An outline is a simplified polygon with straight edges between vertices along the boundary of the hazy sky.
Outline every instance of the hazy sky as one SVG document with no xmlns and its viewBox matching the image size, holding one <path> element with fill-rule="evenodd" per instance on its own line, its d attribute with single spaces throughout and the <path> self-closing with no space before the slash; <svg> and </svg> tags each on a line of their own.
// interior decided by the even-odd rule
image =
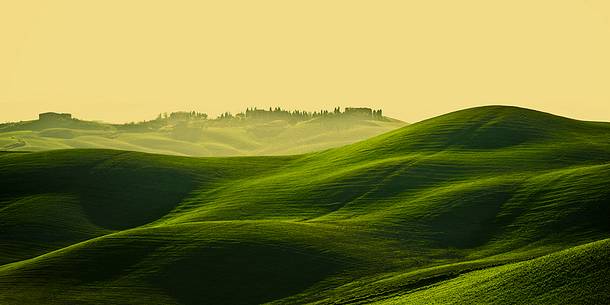
<svg viewBox="0 0 610 305">
<path fill-rule="evenodd" d="M 610 0 L 489 0 L 363 1 L 353 0 L 203 1 L 55 0 L 51 1 L 1 0 L 0 8 L 0 121 L 27 120 L 44 111 L 70 112 L 80 118 L 119 122 L 154 118 L 159 111 L 196 110 L 215 115 L 223 111 L 236 112 L 250 106 L 314 110 L 339 106 L 368 106 L 384 109 L 386 115 L 412 122 L 461 108 L 489 104 L 507 104 L 523 106 L 583 119 L 610 121 Z"/>
</svg>

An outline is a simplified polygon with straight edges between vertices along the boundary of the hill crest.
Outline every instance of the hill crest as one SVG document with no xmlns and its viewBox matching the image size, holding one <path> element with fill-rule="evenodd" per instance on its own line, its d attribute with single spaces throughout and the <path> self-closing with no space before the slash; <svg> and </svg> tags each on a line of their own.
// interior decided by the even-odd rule
<svg viewBox="0 0 610 305">
<path fill-rule="evenodd" d="M 393 151 L 436 151 L 444 149 L 461 149 L 474 150 L 497 149 L 527 145 L 557 140 L 570 140 L 575 134 L 587 134 L 587 136 L 602 137 L 610 135 L 610 123 L 581 121 L 521 107 L 493 105 L 477 107 L 460 110 L 411 124 L 368 140 L 350 145 L 345 149 L 370 152 L 376 150 L 389 153 Z"/>
</svg>

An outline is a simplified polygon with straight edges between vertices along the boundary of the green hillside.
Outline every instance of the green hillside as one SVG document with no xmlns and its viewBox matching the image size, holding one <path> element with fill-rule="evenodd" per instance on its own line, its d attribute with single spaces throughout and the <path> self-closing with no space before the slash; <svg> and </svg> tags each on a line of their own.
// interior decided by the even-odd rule
<svg viewBox="0 0 610 305">
<path fill-rule="evenodd" d="M 55 118 L 0 124 L 0 151 L 40 151 L 61 149 L 86 148 L 112 149 L 185 156 L 221 156 L 286 155 L 304 153 L 341 146 L 359 141 L 405 126 L 404 122 L 379 115 L 341 112 L 337 109 L 333 112 L 290 112 L 277 108 L 273 110 L 253 110 L 233 116 L 227 113 L 216 119 L 208 119 L 206 114 L 191 112 L 177 112 L 149 121 L 125 124 L 111 124 L 73 119 Z"/>
<path fill-rule="evenodd" d="M 302 155 L 255 157 L 195 158 L 116 150 L 78 149 L 22 153 L 0 153 L 0 304 L 368 304 L 610 304 L 607 276 L 610 271 L 610 123 L 583 122 L 516 107 L 490 106 L 463 110 L 413 124 L 358 143 Z"/>
<path fill-rule="evenodd" d="M 610 244 L 610 240 L 606 239 L 554 253 L 538 258 L 472 272 L 411 293 L 378 303 L 379 304 L 466 304 L 482 303 L 489 304 L 604 304 L 608 302 L 608 293 L 610 286 L 608 279 Z"/>
</svg>

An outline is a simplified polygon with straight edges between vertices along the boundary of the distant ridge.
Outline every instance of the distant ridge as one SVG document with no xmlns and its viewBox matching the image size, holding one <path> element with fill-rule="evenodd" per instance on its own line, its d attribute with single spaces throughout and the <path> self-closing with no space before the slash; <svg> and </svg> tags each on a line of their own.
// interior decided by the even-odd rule
<svg viewBox="0 0 610 305">
<path fill-rule="evenodd" d="M 0 130 L 12 130 L 47 127 L 52 124 L 71 123 L 76 127 L 82 127 L 87 128 L 87 125 L 79 125 L 76 123 L 93 122 L 117 127 L 132 128 L 136 125 L 140 126 L 146 129 L 153 129 L 157 128 L 165 122 L 170 121 L 188 121 L 197 120 L 220 121 L 239 121 L 244 122 L 250 120 L 266 120 L 270 121 L 277 120 L 284 120 L 290 123 L 296 123 L 316 118 L 336 118 L 370 120 L 399 120 L 384 117 L 381 109 L 374 110 L 367 107 L 346 107 L 342 112 L 340 107 L 335 107 L 333 111 L 323 110 L 315 111 L 293 110 L 287 110 L 280 107 L 265 109 L 261 109 L 254 107 L 245 110 L 234 115 L 229 112 L 222 113 L 216 118 L 210 118 L 206 113 L 194 111 L 179 111 L 168 113 L 167 112 L 158 114 L 157 119 L 119 124 L 103 123 L 99 121 L 91 121 L 81 120 L 74 117 L 69 113 L 47 112 L 38 114 L 39 119 L 19 122 L 9 122 L 0 124 Z"/>
<path fill-rule="evenodd" d="M 313 112 L 301 111 L 288 111 L 278 107 L 267 110 L 251 108 L 237 114 L 224 113 L 214 119 L 210 119 L 207 114 L 193 111 L 183 111 L 159 114 L 156 119 L 134 123 L 116 124 L 80 120 L 72 117 L 70 113 L 42 113 L 39 120 L 0 124 L 0 150 L 9 150 L 36 151 L 71 148 L 95 148 L 118 149 L 177 155 L 202 156 L 279 155 L 302 153 L 344 145 L 368 138 L 405 125 L 405 123 L 382 115 L 382 111 L 369 108 L 347 108 L 343 111 L 338 107 L 331 111 L 322 110 Z"/>
</svg>

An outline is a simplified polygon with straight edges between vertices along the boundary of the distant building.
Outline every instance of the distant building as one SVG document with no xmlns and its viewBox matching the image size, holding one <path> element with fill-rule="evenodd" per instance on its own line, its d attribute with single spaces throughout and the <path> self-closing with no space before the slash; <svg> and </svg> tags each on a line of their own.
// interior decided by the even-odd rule
<svg viewBox="0 0 610 305">
<path fill-rule="evenodd" d="M 47 112 L 45 113 L 40 113 L 39 116 L 39 120 L 70 120 L 72 117 L 70 113 L 61 113 L 51 112 Z"/>
</svg>

